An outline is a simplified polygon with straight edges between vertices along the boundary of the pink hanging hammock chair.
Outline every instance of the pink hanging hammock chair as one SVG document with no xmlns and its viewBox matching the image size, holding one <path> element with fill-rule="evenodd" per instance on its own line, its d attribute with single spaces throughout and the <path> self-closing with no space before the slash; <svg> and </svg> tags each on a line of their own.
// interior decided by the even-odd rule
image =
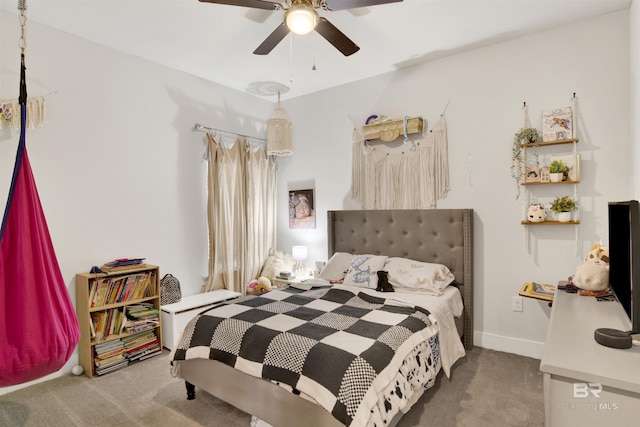
<svg viewBox="0 0 640 427">
<path fill-rule="evenodd" d="M 68 361 L 78 342 L 80 336 L 78 321 L 56 258 L 26 150 L 26 86 L 24 56 L 24 51 L 21 56 L 20 98 L 21 114 L 21 131 L 11 186 L 0 232 L 0 388 L 24 383 L 58 371 Z"/>
</svg>

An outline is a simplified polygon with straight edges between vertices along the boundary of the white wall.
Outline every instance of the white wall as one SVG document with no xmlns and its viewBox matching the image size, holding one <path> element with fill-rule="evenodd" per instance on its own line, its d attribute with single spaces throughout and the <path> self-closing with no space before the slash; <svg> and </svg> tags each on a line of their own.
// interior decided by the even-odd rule
<svg viewBox="0 0 640 427">
<path fill-rule="evenodd" d="M 361 126 L 370 114 L 385 114 L 395 118 L 421 115 L 433 126 L 447 103 L 446 118 L 448 125 L 451 193 L 437 205 L 441 208 L 473 208 L 475 212 L 475 324 L 477 345 L 541 358 L 549 311 L 548 305 L 534 300 L 524 300 L 524 312 L 511 312 L 511 300 L 524 282 L 535 281 L 554 284 L 573 274 L 591 245 L 607 238 L 607 201 L 633 198 L 629 103 L 629 33 L 627 12 L 619 12 L 564 27 L 456 55 L 282 103 L 294 125 L 295 154 L 280 162 L 279 188 L 279 247 L 288 250 L 292 245 L 304 243 L 310 246 L 309 266 L 316 260 L 326 260 L 326 211 L 332 209 L 358 208 L 350 198 L 351 142 L 352 128 Z M 579 149 L 583 158 L 583 177 L 580 184 L 581 222 L 579 226 L 548 226 L 526 227 L 521 224 L 523 204 L 515 199 L 516 189 L 510 170 L 513 134 L 522 126 L 522 104 L 526 100 L 532 124 L 540 130 L 542 110 L 570 105 L 573 92 L 577 93 Z M 314 230 L 289 230 L 286 221 L 286 192 L 301 186 L 315 186 L 318 227 Z M 555 186 L 535 189 L 541 195 L 571 194 L 572 189 Z M 525 248 L 528 233 L 530 248 Z"/>
<path fill-rule="evenodd" d="M 126 55 L 36 23 L 29 23 L 27 46 L 27 83 L 30 96 L 57 93 L 47 97 L 47 122 L 45 126 L 27 131 L 27 146 L 41 200 L 64 279 L 75 302 L 75 274 L 118 257 L 147 257 L 147 262 L 161 266 L 161 274 L 170 272 L 180 279 L 185 296 L 199 292 L 207 271 L 206 183 L 206 163 L 203 159 L 204 134 L 192 131 L 193 124 L 199 123 L 248 135 L 263 136 L 265 123 L 273 109 L 272 100 L 262 100 L 132 56 Z M 0 99 L 17 99 L 19 78 L 18 21 L 16 15 L 0 12 L 1 46 Z M 0 132 L 0 198 L 4 205 L 10 184 L 19 132 L 2 128 Z M 68 372 L 77 362 L 77 351 L 63 371 Z"/>
</svg>

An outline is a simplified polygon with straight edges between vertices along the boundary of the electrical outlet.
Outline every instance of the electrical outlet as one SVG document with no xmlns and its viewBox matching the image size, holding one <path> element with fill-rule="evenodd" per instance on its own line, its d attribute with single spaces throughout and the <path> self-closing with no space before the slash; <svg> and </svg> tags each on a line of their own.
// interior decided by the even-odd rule
<svg viewBox="0 0 640 427">
<path fill-rule="evenodd" d="M 522 312 L 523 310 L 523 298 L 519 296 L 513 296 L 512 299 L 512 311 L 518 312 Z"/>
</svg>

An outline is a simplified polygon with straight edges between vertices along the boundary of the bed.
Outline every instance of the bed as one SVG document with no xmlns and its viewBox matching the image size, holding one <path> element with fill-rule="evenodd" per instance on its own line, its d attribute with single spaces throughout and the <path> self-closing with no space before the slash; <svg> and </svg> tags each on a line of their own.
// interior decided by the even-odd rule
<svg viewBox="0 0 640 427">
<path fill-rule="evenodd" d="M 328 258 L 337 253 L 380 255 L 446 265 L 455 278 L 454 283 L 447 288 L 447 296 L 460 298 L 464 305 L 459 316 L 446 321 L 439 308 L 429 306 L 429 319 L 437 319 L 424 331 L 437 325 L 435 334 L 442 343 L 436 346 L 441 357 L 434 375 L 442 368 L 448 376 L 450 366 L 467 351 L 473 347 L 473 211 L 469 209 L 439 209 L 435 210 L 353 210 L 328 212 Z M 330 411 L 308 397 L 305 391 L 294 390 L 284 382 L 277 384 L 235 369 L 233 365 L 210 359 L 206 352 L 201 356 L 182 360 L 189 346 L 183 346 L 178 345 L 172 354 L 172 373 L 185 381 L 188 398 L 194 398 L 195 386 L 276 427 L 299 426 L 318 427 L 344 425 Z M 383 298 L 387 309 L 388 304 L 402 306 L 403 298 L 416 299 L 396 292 L 387 294 L 368 289 L 358 294 L 358 298 L 377 303 L 376 297 Z M 409 401 L 408 405 L 391 418 L 383 421 L 389 425 L 394 425 L 408 408 L 417 400 L 424 390 L 420 389 Z M 343 286 L 337 285 L 328 290 L 320 288 L 315 290 L 324 296 L 326 292 L 346 292 Z M 191 341 L 194 330 L 187 326 L 183 337 Z M 452 355 L 447 356 L 447 343 L 452 343 Z M 277 292 L 303 292 L 304 289 L 292 289 Z M 384 410 L 385 400 L 381 397 L 378 405 Z M 273 298 L 285 298 L 272 291 Z M 410 314 L 412 320 L 422 315 Z M 265 396 L 261 400 L 254 396 Z M 182 351 L 182 357 L 176 356 Z"/>
</svg>

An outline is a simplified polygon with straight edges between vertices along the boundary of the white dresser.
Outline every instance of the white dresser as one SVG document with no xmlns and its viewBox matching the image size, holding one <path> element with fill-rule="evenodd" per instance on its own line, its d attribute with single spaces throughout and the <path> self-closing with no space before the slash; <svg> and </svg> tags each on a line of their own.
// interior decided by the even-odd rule
<svg viewBox="0 0 640 427">
<path fill-rule="evenodd" d="M 628 331 L 632 327 L 618 301 L 598 301 L 593 297 L 581 296 L 558 290 L 555 296 L 545 342 L 545 347 L 540 369 L 543 374 L 545 413 L 545 426 L 550 427 L 595 426 L 613 426 L 620 427 L 640 425 L 640 347 L 634 346 L 629 349 L 615 349 L 600 345 L 594 339 L 594 331 L 599 328 L 610 328 Z"/>
<path fill-rule="evenodd" d="M 176 341 L 180 338 L 182 331 L 188 322 L 199 313 L 219 302 L 239 297 L 240 293 L 228 290 L 218 290 L 184 297 L 178 302 L 161 306 L 163 346 L 172 351 Z"/>
</svg>

